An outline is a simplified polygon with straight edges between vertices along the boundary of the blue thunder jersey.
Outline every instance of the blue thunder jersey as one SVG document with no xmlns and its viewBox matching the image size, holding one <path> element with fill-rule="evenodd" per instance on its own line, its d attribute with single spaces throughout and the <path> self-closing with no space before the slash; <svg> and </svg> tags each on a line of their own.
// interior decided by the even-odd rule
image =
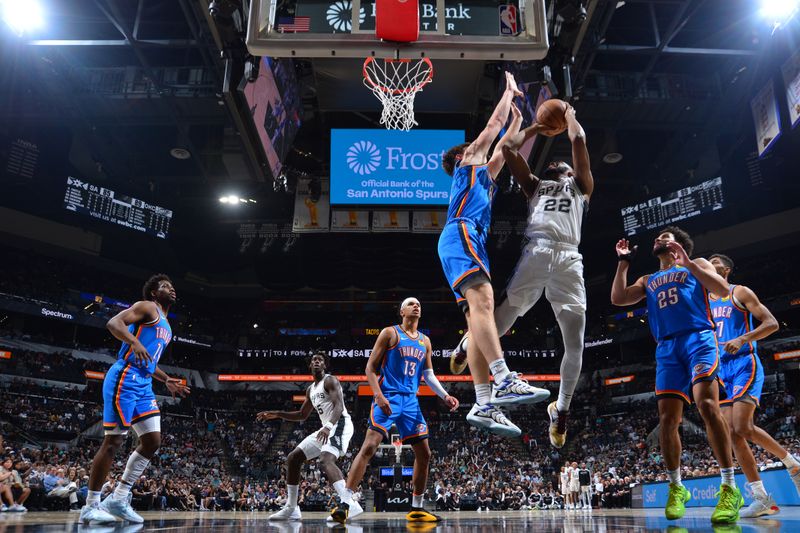
<svg viewBox="0 0 800 533">
<path fill-rule="evenodd" d="M 133 369 L 144 378 L 149 378 L 155 370 L 161 356 L 172 338 L 172 333 L 171 328 L 166 318 L 159 309 L 159 316 L 155 321 L 148 324 L 133 324 L 129 326 L 129 332 L 139 339 L 152 357 L 152 361 L 145 367 L 140 367 L 135 364 L 135 357 L 132 348 L 128 343 L 123 343 L 118 353 L 118 360 L 122 360 L 130 364 Z"/>
<path fill-rule="evenodd" d="M 426 361 L 426 355 L 425 336 L 420 331 L 416 339 L 411 338 L 398 326 L 393 326 L 399 338 L 395 345 L 388 350 L 384 356 L 380 372 L 379 384 L 383 393 L 402 393 L 417 394 L 421 378 Z"/>
<path fill-rule="evenodd" d="M 490 227 L 491 219 L 491 208 L 496 186 L 489 173 L 486 165 L 460 167 L 455 170 L 451 187 L 450 200 L 447 216 L 447 222 L 455 220 L 467 220 L 472 222 L 478 227 L 486 230 Z"/>
<path fill-rule="evenodd" d="M 709 307 L 707 292 L 698 280 L 686 268 L 675 265 L 667 269 L 657 272 L 648 276 L 646 284 L 647 307 L 649 323 L 653 336 L 659 341 L 685 333 L 713 329 L 714 325 Z"/>
<path fill-rule="evenodd" d="M 723 344 L 740 336 L 754 329 L 753 320 L 751 313 L 735 302 L 733 297 L 735 285 L 730 285 L 730 292 L 727 297 L 714 299 L 709 298 L 712 316 L 715 323 L 717 336 L 719 343 Z M 757 340 L 742 345 L 739 351 L 733 356 L 724 351 L 723 356 L 732 357 L 756 353 L 757 347 Z"/>
</svg>

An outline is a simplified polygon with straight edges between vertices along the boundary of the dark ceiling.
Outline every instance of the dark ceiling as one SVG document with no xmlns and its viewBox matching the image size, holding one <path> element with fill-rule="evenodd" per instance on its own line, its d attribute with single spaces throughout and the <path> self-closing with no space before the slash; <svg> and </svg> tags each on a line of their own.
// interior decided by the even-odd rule
<svg viewBox="0 0 800 533">
<path fill-rule="evenodd" d="M 435 235 L 302 235 L 286 250 L 293 205 L 292 192 L 277 192 L 234 94 L 243 70 L 244 45 L 230 42 L 236 31 L 208 16 L 208 0 L 42 0 L 49 24 L 39 33 L 20 38 L 3 29 L 0 33 L 0 136 L 4 146 L 17 137 L 37 142 L 42 156 L 34 179 L 7 176 L 0 204 L 103 234 L 103 257 L 187 275 L 214 283 L 256 282 L 272 291 L 291 292 L 299 288 L 388 290 L 394 287 L 447 291 L 435 252 Z M 790 172 L 784 163 L 798 146 L 795 137 L 763 164 L 770 176 L 759 190 L 750 190 L 748 159 L 755 147 L 748 101 L 793 47 L 798 28 L 789 26 L 772 35 L 770 26 L 754 15 L 753 1 L 644 0 L 589 0 L 584 25 L 551 25 L 551 51 L 546 60 L 562 98 L 570 99 L 587 130 L 597 186 L 583 242 L 589 285 L 603 283 L 610 264 L 612 242 L 621 235 L 620 207 L 721 174 L 733 208 L 689 222 L 692 231 L 703 231 L 798 205 L 797 196 L 784 194 Z M 362 88 L 357 62 L 326 60 L 296 61 L 296 71 L 303 87 L 304 121 L 286 164 L 292 170 L 318 176 L 327 176 L 328 130 L 333 127 L 377 127 L 377 102 Z M 449 126 L 476 135 L 491 110 L 501 69 L 510 68 L 531 79 L 540 65 L 444 64 L 434 83 L 419 96 L 419 127 L 440 128 L 445 112 Z M 62 208 L 65 176 L 74 175 L 174 210 L 174 225 L 168 242 L 158 241 L 67 213 Z M 240 224 L 273 224 L 283 236 L 263 251 L 257 245 L 241 253 Z M 567 140 L 539 140 L 530 164 L 535 169 L 552 159 L 570 157 Z M 518 236 L 493 244 L 493 263 L 501 281 L 514 265 Z M 507 194 L 499 198 L 494 216 L 515 226 L 526 216 L 524 203 L 519 195 Z M 259 201 L 236 212 L 227 211 L 216 199 L 230 190 Z M 192 156 L 185 161 L 170 157 L 171 148 L 186 148 Z M 623 161 L 612 166 L 601 161 L 608 152 L 622 153 Z M 571 89 L 564 84 L 563 65 L 569 65 Z M 558 0 L 557 8 L 576 3 Z"/>
</svg>

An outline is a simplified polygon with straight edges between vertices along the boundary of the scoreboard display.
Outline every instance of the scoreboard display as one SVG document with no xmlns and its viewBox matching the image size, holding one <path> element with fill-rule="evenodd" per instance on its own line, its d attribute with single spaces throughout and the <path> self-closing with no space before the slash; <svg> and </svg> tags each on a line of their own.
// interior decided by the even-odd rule
<svg viewBox="0 0 800 533">
<path fill-rule="evenodd" d="M 689 187 L 621 209 L 625 234 L 629 236 L 668 225 L 689 218 L 702 214 L 719 210 L 724 207 L 724 202 L 721 176 Z"/>
<path fill-rule="evenodd" d="M 64 208 L 68 210 L 132 229 L 163 239 L 167 237 L 172 217 L 172 210 L 149 204 L 141 200 L 120 194 L 112 190 L 94 185 L 73 177 L 68 177 L 64 201 Z"/>
</svg>

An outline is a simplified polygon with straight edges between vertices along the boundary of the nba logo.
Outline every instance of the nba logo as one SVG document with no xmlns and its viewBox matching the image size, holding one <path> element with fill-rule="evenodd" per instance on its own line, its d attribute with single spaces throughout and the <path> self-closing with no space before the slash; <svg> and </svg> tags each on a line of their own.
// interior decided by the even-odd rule
<svg viewBox="0 0 800 533">
<path fill-rule="evenodd" d="M 500 35 L 505 35 L 514 36 L 518 34 L 517 11 L 517 6 L 510 4 L 498 6 L 499 11 L 500 31 Z"/>
</svg>

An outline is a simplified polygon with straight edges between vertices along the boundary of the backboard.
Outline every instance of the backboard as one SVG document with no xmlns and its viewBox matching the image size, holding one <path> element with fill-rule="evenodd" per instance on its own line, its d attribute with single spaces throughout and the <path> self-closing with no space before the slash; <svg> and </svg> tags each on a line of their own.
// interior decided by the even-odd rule
<svg viewBox="0 0 800 533">
<path fill-rule="evenodd" d="M 492 61 L 537 60 L 546 56 L 548 46 L 544 0 L 516 0 L 500 3 L 493 0 L 420 0 L 420 40 L 410 43 L 382 42 L 375 37 L 375 0 L 251 0 L 246 46 L 256 56 L 311 58 L 363 58 L 367 57 L 453 59 Z"/>
</svg>

